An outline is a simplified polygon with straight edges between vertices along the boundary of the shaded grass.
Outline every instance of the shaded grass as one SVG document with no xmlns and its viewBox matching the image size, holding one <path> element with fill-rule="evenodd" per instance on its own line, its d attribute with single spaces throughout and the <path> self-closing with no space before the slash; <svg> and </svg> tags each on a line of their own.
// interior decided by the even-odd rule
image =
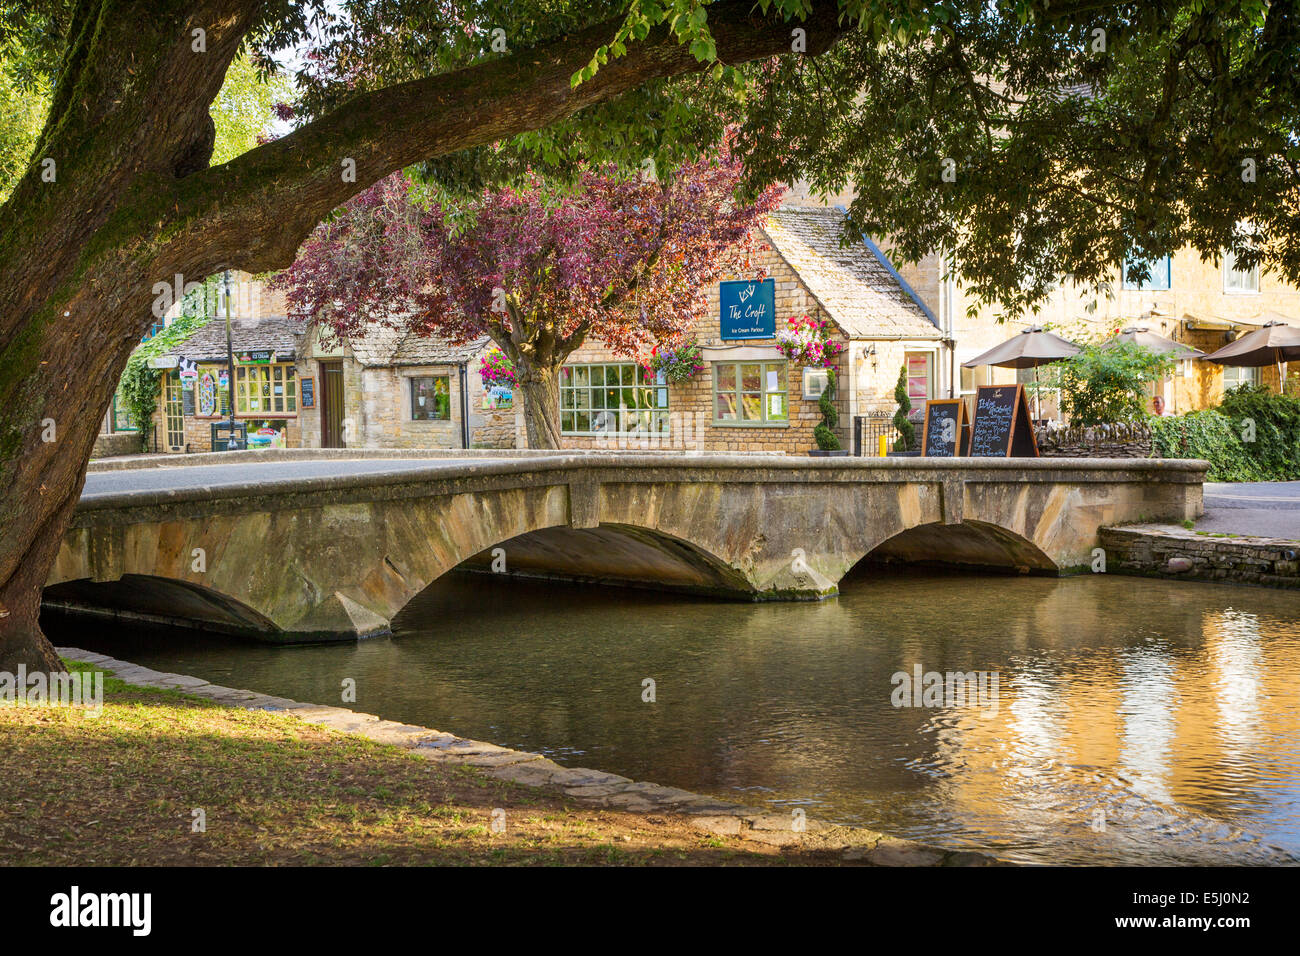
<svg viewBox="0 0 1300 956">
<path fill-rule="evenodd" d="M 478 769 L 438 764 L 394 747 L 308 724 L 287 715 L 226 707 L 179 692 L 136 687 L 107 676 L 103 714 L 96 719 L 66 708 L 0 706 L 0 777 L 5 785 L 0 807 L 0 862 L 11 865 L 299 865 L 520 864 L 543 865 L 765 864 L 838 862 L 838 855 L 771 848 L 733 838 L 719 838 L 691 828 L 681 818 L 592 809 L 540 790 L 494 779 Z M 506 832 L 492 833 L 492 808 L 505 809 Z M 204 812 L 206 831 L 195 832 L 195 809 Z M 71 662 L 69 670 L 90 671 L 90 666 Z"/>
</svg>

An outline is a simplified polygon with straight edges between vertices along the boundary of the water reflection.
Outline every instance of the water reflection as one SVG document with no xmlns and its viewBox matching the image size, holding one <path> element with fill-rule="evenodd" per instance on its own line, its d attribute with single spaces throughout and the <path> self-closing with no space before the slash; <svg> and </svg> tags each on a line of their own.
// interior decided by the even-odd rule
<svg viewBox="0 0 1300 956">
<path fill-rule="evenodd" d="M 1044 862 L 1134 863 L 1293 862 L 1300 857 L 1300 735 L 1296 691 L 1300 677 L 1300 597 L 1280 592 L 1093 575 L 1061 580 L 862 570 L 845 582 L 842 597 L 818 604 L 732 604 L 631 591 L 522 582 L 490 576 L 452 576 L 429 589 L 411 616 L 419 630 L 355 645 L 280 649 L 196 640 L 174 633 L 85 631 L 83 625 L 57 626 L 56 639 L 231 685 L 324 702 L 338 700 L 341 679 L 356 678 L 360 709 L 551 755 L 560 760 L 784 809 L 796 805 L 830 818 L 953 846 L 990 847 L 1010 859 Z M 1001 678 L 997 708 L 893 707 L 891 675 L 919 666 L 926 672 L 996 671 Z M 646 676 L 656 680 L 656 703 L 640 699 Z"/>
</svg>

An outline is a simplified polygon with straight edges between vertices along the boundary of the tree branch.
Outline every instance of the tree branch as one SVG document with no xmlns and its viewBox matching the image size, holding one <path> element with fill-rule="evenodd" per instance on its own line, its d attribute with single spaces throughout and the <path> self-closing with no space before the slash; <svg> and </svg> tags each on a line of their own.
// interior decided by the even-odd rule
<svg viewBox="0 0 1300 956">
<path fill-rule="evenodd" d="M 592 51 L 611 36 L 621 21 L 612 20 L 581 33 L 459 70 L 364 94 L 327 116 L 227 163 L 181 180 L 175 209 L 181 219 L 198 222 L 208 264 L 227 264 L 255 273 L 289 265 L 302 239 L 325 215 L 371 183 L 404 166 L 539 128 L 637 87 L 647 81 L 702 71 L 711 65 L 700 62 L 662 25 L 575 89 L 569 77 L 589 61 Z M 709 7 L 709 21 L 720 59 L 739 62 L 790 52 L 792 23 L 758 13 L 750 0 L 727 0 Z M 852 26 L 840 21 L 837 4 L 821 0 L 802 24 L 808 32 L 809 53 L 823 52 Z M 355 163 L 355 182 L 343 182 L 344 160 Z"/>
</svg>

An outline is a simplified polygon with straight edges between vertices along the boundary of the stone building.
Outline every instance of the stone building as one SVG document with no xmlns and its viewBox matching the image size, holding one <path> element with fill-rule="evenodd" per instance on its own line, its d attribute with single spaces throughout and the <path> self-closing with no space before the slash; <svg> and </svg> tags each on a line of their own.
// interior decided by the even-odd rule
<svg viewBox="0 0 1300 956">
<path fill-rule="evenodd" d="M 230 419 L 229 392 L 226 384 L 227 354 L 226 323 L 222 317 L 214 319 L 152 362 L 162 371 L 161 392 L 153 423 L 153 450 L 171 453 L 219 450 L 225 435 L 220 426 Z M 302 422 L 311 411 L 304 406 L 298 351 L 304 325 L 283 315 L 239 316 L 230 323 L 235 365 L 235 421 L 243 423 L 250 435 L 261 429 L 277 432 L 277 442 L 287 447 L 302 446 Z"/>
<path fill-rule="evenodd" d="M 460 346 L 439 337 L 423 337 L 377 325 L 352 341 L 338 341 L 316 330 L 309 334 L 300 362 L 304 375 L 315 375 L 320 383 L 320 414 L 303 419 L 302 440 L 305 447 L 415 448 L 514 447 L 517 414 L 510 390 L 485 388 L 477 369 L 491 342 L 485 337 Z"/>
<path fill-rule="evenodd" d="M 1058 285 L 1034 317 L 1001 323 L 995 308 L 980 306 L 962 289 L 959 277 L 945 279 L 942 257 L 933 254 L 915 265 L 900 266 L 902 276 L 951 328 L 955 349 L 942 386 L 946 391 L 956 381 L 959 393 L 969 396 L 977 385 L 1031 380 L 1032 372 L 1001 369 L 960 369 L 962 363 L 1030 325 L 1047 325 L 1062 336 L 1077 342 L 1097 341 L 1130 327 L 1141 327 L 1209 353 L 1272 320 L 1300 326 L 1300 289 L 1258 269 L 1237 270 L 1230 256 L 1204 262 L 1194 250 L 1186 249 L 1151 266 L 1149 280 L 1141 284 L 1129 279 L 1127 269 L 1117 265 L 1108 294 L 1097 295 L 1065 281 Z M 1181 363 L 1174 376 L 1158 388 L 1169 408 L 1179 412 L 1217 406 L 1225 389 L 1248 382 L 1278 388 L 1278 369 L 1267 366 L 1261 369 L 1225 367 L 1198 360 Z"/>
<path fill-rule="evenodd" d="M 816 370 L 797 368 L 778 351 L 774 333 L 786 327 L 786 321 L 805 314 L 834 324 L 833 339 L 845 346 L 837 364 L 839 435 L 842 447 L 852 450 L 855 416 L 861 416 L 879 430 L 897 408 L 893 395 L 902 368 L 909 368 L 909 389 L 919 410 L 925 398 L 935 397 L 935 372 L 943 337 L 933 316 L 869 240 L 842 247 L 839 239 L 843 215 L 832 208 L 786 208 L 771 214 L 760 233 L 765 245 L 753 264 L 768 269 L 775 311 L 760 335 L 735 337 L 723 305 L 723 289 L 743 276 L 727 277 L 707 289 L 707 309 L 687 334 L 699 341 L 704 370 L 683 384 L 655 383 L 632 360 L 591 341 L 571 354 L 560 376 L 562 446 L 574 448 L 663 447 L 707 451 L 779 451 L 800 456 L 816 446 L 812 432 L 821 418 L 818 403 L 826 378 Z"/>
<path fill-rule="evenodd" d="M 1258 270 L 1238 270 L 1231 261 L 1204 261 L 1189 249 L 1157 264 L 1141 287 L 1118 267 L 1109 294 L 1094 295 L 1062 282 L 1032 319 L 1003 322 L 995 308 L 977 304 L 937 254 L 896 268 L 879 245 L 866 236 L 842 246 L 843 209 L 852 196 L 813 197 L 797 185 L 762 227 L 756 262 L 770 277 L 770 291 L 752 288 L 751 276 L 727 276 L 706 290 L 707 309 L 689 332 L 701 345 L 704 370 L 680 385 L 654 380 L 634 361 L 591 341 L 569 356 L 560 378 L 562 446 L 570 448 L 665 448 L 706 451 L 777 451 L 800 456 L 813 448 L 824 374 L 786 361 L 777 348 L 775 334 L 797 315 L 829 320 L 844 350 L 837 361 L 839 433 L 842 448 L 873 455 L 880 435 L 893 439 L 894 391 L 902 369 L 917 421 L 927 398 L 973 397 L 977 386 L 1031 381 L 1033 371 L 960 365 L 1031 324 L 1047 326 L 1077 342 L 1097 340 L 1136 325 L 1210 352 L 1272 319 L 1300 326 L 1300 290 Z M 284 300 L 250 277 L 240 277 L 243 292 L 232 326 L 236 355 L 236 419 L 277 432 L 276 440 L 290 447 L 522 447 L 526 442 L 521 404 L 508 390 L 484 388 L 477 368 L 491 343 L 485 338 L 461 346 L 376 326 L 351 341 L 331 341 L 284 316 Z M 153 451 L 211 450 L 214 423 L 226 419 L 224 319 L 219 317 L 171 351 L 153 426 Z M 1276 368 L 1239 369 L 1190 360 L 1158 388 L 1170 410 L 1180 412 L 1216 405 L 1226 388 L 1249 381 L 1278 387 Z M 739 288 L 770 297 L 770 311 L 757 331 L 728 327 L 722 300 Z M 192 378 L 175 367 L 181 357 L 195 364 Z M 1047 396 L 1041 414 L 1056 418 L 1056 402 Z M 105 442 L 133 440 L 106 434 Z"/>
<path fill-rule="evenodd" d="M 488 343 L 486 338 L 460 347 L 435 338 L 422 338 L 378 327 L 352 341 L 332 342 L 304 322 L 281 315 L 234 319 L 230 325 L 235 361 L 235 420 L 244 424 L 252 442 L 267 440 L 285 447 L 424 448 L 513 447 L 517 415 L 509 390 L 485 389 L 476 369 Z M 225 381 L 227 357 L 224 319 L 214 319 L 154 362 L 163 370 L 160 399 L 153 423 L 153 450 L 173 453 L 221 450 L 230 413 Z"/>
</svg>

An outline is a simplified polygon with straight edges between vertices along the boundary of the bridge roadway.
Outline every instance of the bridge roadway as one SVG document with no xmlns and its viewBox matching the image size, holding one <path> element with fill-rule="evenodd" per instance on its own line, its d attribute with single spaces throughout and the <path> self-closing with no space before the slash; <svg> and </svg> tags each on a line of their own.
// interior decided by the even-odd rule
<svg viewBox="0 0 1300 956">
<path fill-rule="evenodd" d="M 404 605 L 442 574 L 460 565 L 531 575 L 677 589 L 751 600 L 816 599 L 835 594 L 840 578 L 864 556 L 887 561 L 932 561 L 1058 574 L 1090 566 L 1100 526 L 1136 521 L 1182 521 L 1200 516 L 1206 462 L 1165 460 L 805 458 L 779 456 L 606 452 L 326 452 L 304 450 L 191 456 L 192 464 L 157 467 L 142 461 L 94 465 L 46 588 L 47 605 L 195 626 L 282 642 L 352 639 L 387 632 Z"/>
</svg>

